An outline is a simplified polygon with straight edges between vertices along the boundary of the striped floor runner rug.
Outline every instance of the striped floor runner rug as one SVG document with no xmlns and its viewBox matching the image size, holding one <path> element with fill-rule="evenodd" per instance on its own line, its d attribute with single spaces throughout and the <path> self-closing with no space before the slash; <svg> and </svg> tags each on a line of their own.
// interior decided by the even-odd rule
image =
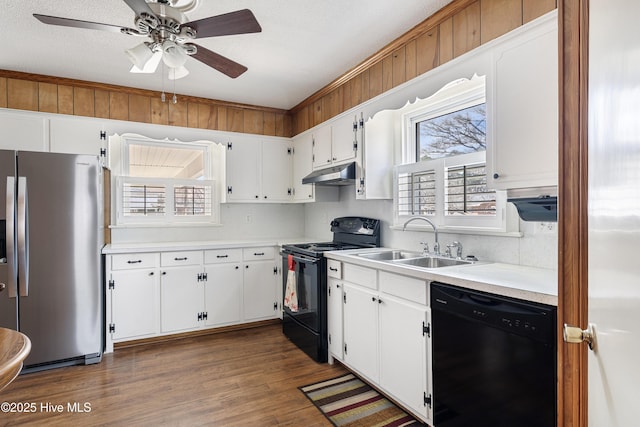
<svg viewBox="0 0 640 427">
<path fill-rule="evenodd" d="M 424 425 L 402 410 L 358 378 L 353 373 L 299 388 L 314 404 L 335 426 L 344 427 L 389 427 L 420 426 Z"/>
</svg>

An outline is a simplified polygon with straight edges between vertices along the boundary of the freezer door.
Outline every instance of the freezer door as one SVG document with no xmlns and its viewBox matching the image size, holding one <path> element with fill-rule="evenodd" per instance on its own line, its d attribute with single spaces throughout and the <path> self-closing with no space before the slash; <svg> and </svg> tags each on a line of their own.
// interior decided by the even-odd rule
<svg viewBox="0 0 640 427">
<path fill-rule="evenodd" d="M 102 215 L 101 204 L 101 170 L 97 157 L 93 156 L 29 152 L 19 152 L 17 169 L 20 182 L 26 181 L 26 194 L 18 194 L 18 200 L 26 199 L 26 248 L 18 248 L 18 253 L 26 252 L 26 265 L 19 265 L 19 272 L 28 269 L 28 289 L 20 282 L 19 319 L 20 330 L 30 338 L 32 343 L 31 353 L 25 362 L 25 366 L 77 358 L 102 353 L 103 307 L 100 257 L 102 242 L 100 231 Z"/>
<path fill-rule="evenodd" d="M 16 239 L 13 225 L 15 221 L 15 151 L 0 150 L 0 284 L 5 284 L 4 289 L 0 291 L 0 327 L 12 329 L 17 329 L 17 272 L 15 266 L 14 248 L 12 242 Z"/>
</svg>

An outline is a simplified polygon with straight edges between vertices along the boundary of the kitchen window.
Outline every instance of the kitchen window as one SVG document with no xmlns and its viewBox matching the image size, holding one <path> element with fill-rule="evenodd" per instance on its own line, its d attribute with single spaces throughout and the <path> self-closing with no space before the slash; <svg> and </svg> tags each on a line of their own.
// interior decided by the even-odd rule
<svg viewBox="0 0 640 427">
<path fill-rule="evenodd" d="M 506 194 L 488 189 L 485 169 L 486 147 L 486 117 L 484 77 L 474 76 L 472 80 L 460 79 L 450 83 L 431 97 L 416 101 L 415 107 L 402 115 L 403 129 L 403 164 L 395 167 L 394 198 L 396 225 L 402 225 L 410 216 L 421 215 L 430 217 L 439 227 L 491 231 L 506 231 Z"/>
<path fill-rule="evenodd" d="M 224 146 L 206 141 L 184 143 L 179 141 L 155 140 L 135 135 L 116 136 L 110 138 L 111 153 L 116 157 L 110 164 L 115 176 L 115 224 L 119 225 L 206 224 L 219 224 L 220 183 L 224 173 Z"/>
</svg>

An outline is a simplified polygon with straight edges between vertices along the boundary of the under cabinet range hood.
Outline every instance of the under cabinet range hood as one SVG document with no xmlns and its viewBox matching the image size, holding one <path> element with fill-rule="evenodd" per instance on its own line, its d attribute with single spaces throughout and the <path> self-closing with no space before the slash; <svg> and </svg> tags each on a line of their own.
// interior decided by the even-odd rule
<svg viewBox="0 0 640 427">
<path fill-rule="evenodd" d="M 545 188 L 509 190 L 507 201 L 514 204 L 522 221 L 547 222 L 557 222 L 557 187 L 545 187 Z"/>
<path fill-rule="evenodd" d="M 331 185 L 351 185 L 355 180 L 356 165 L 354 161 L 350 163 L 326 168 L 314 171 L 302 179 L 302 184 Z"/>
</svg>

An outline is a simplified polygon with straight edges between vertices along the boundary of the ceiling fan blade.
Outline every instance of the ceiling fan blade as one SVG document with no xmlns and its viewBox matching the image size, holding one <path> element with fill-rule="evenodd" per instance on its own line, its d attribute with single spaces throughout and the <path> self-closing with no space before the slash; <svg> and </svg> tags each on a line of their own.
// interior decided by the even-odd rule
<svg viewBox="0 0 640 427">
<path fill-rule="evenodd" d="M 246 9 L 236 11 L 190 22 L 183 24 L 196 30 L 198 40 L 202 38 L 229 35 L 261 32 L 262 29 L 252 12 Z"/>
<path fill-rule="evenodd" d="M 197 52 L 191 56 L 205 64 L 223 73 L 232 78 L 235 78 L 246 72 L 248 68 L 221 55 L 200 46 L 196 44 Z"/>
<path fill-rule="evenodd" d="M 40 21 L 46 24 L 70 27 L 99 30 L 121 33 L 126 32 L 127 28 L 114 25 L 71 19 L 37 14 L 33 14 L 34 17 Z"/>
<path fill-rule="evenodd" d="M 145 13 L 149 15 L 157 18 L 154 12 L 149 6 L 145 0 L 123 0 L 135 13 L 138 17 Z"/>
</svg>

